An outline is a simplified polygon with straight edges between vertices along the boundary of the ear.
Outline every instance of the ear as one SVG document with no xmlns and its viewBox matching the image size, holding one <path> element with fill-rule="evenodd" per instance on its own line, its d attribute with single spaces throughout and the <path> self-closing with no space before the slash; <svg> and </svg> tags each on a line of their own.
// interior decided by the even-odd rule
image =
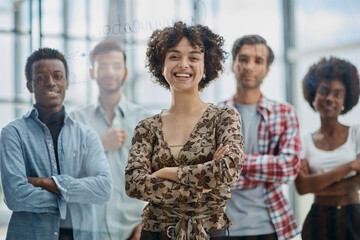
<svg viewBox="0 0 360 240">
<path fill-rule="evenodd" d="M 95 79 L 94 75 L 94 71 L 93 68 L 90 68 L 89 70 L 89 74 L 91 79 Z"/>
<path fill-rule="evenodd" d="M 27 88 L 31 94 L 32 92 L 33 94 L 33 89 L 32 82 L 28 81 L 26 83 Z"/>
<path fill-rule="evenodd" d="M 124 78 L 123 82 L 125 82 L 127 80 L 128 70 L 129 69 L 125 68 Z"/>
<path fill-rule="evenodd" d="M 234 74 L 235 72 L 234 70 L 235 64 L 234 60 L 232 63 L 231 70 Z"/>
</svg>

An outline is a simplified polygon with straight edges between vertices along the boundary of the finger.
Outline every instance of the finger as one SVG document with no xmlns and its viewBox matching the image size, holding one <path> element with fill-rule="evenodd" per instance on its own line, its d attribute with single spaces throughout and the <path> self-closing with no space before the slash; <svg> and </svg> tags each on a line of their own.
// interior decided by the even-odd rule
<svg viewBox="0 0 360 240">
<path fill-rule="evenodd" d="M 219 152 L 223 146 L 223 144 L 220 144 L 217 148 L 214 154 L 214 155 L 219 153 Z"/>
<path fill-rule="evenodd" d="M 226 153 L 229 152 L 229 147 L 228 146 L 224 146 L 220 149 L 219 154 L 221 155 Z"/>
</svg>

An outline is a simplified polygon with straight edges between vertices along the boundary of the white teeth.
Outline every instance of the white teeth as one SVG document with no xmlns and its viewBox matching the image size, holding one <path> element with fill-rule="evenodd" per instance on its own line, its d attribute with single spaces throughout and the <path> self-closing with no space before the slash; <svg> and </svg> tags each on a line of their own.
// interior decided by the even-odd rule
<svg viewBox="0 0 360 240">
<path fill-rule="evenodd" d="M 190 74 L 176 74 L 176 77 L 190 77 Z"/>
</svg>

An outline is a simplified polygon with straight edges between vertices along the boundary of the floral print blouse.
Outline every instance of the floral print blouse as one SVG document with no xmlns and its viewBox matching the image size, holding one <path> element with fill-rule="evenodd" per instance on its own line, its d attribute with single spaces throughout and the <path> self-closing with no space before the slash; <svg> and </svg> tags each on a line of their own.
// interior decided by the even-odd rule
<svg viewBox="0 0 360 240">
<path fill-rule="evenodd" d="M 240 116 L 237 110 L 232 107 L 226 106 L 221 107 L 210 104 L 197 123 L 190 135 L 188 140 L 180 151 L 177 160 L 173 157 L 162 131 L 161 113 L 139 122 L 134 133 L 125 174 L 126 182 L 126 192 L 131 197 L 149 202 L 143 212 L 142 228 L 147 231 L 158 232 L 166 232 L 170 229 L 174 229 L 175 235 L 172 239 L 208 239 L 208 233 L 218 229 L 228 228 L 232 225 L 225 212 L 225 203 L 230 197 L 230 190 L 232 183 L 238 179 L 243 165 L 244 158 Z M 164 167 L 178 167 L 177 182 L 152 176 L 152 173 Z M 221 143 L 229 146 L 230 150 L 222 159 L 212 160 L 213 154 Z M 211 192 L 203 193 L 203 189 L 211 189 Z"/>
</svg>

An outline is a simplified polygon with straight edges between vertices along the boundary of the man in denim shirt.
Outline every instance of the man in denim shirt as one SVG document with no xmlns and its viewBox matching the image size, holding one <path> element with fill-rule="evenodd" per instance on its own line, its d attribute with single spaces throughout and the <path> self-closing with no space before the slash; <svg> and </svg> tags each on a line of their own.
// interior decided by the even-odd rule
<svg viewBox="0 0 360 240">
<path fill-rule="evenodd" d="M 99 95 L 97 101 L 81 106 L 70 113 L 71 117 L 93 128 L 101 137 L 102 142 L 108 161 L 112 175 L 114 184 L 113 192 L 110 200 L 105 204 L 96 206 L 99 228 L 99 235 L 102 240 L 139 240 L 141 232 L 141 214 L 146 203 L 137 199 L 131 198 L 125 193 L 125 170 L 134 130 L 139 121 L 149 116 L 149 112 L 140 106 L 128 101 L 123 92 L 123 85 L 127 79 L 126 56 L 120 45 L 116 41 L 110 40 L 103 40 L 94 47 L 90 54 L 90 61 L 91 67 L 89 72 L 91 79 L 96 81 L 99 91 Z"/>
<path fill-rule="evenodd" d="M 33 53 L 27 60 L 25 71 L 28 90 L 35 95 L 35 105 L 22 117 L 10 123 L 2 129 L 0 144 L 1 150 L 0 167 L 5 203 L 13 211 L 8 228 L 7 239 L 37 239 L 41 240 L 58 239 L 98 239 L 96 216 L 94 204 L 102 204 L 109 200 L 112 190 L 112 182 L 109 168 L 100 139 L 94 130 L 70 118 L 63 107 L 63 102 L 68 85 L 68 67 L 64 56 L 56 50 L 47 48 L 41 48 Z"/>
</svg>

